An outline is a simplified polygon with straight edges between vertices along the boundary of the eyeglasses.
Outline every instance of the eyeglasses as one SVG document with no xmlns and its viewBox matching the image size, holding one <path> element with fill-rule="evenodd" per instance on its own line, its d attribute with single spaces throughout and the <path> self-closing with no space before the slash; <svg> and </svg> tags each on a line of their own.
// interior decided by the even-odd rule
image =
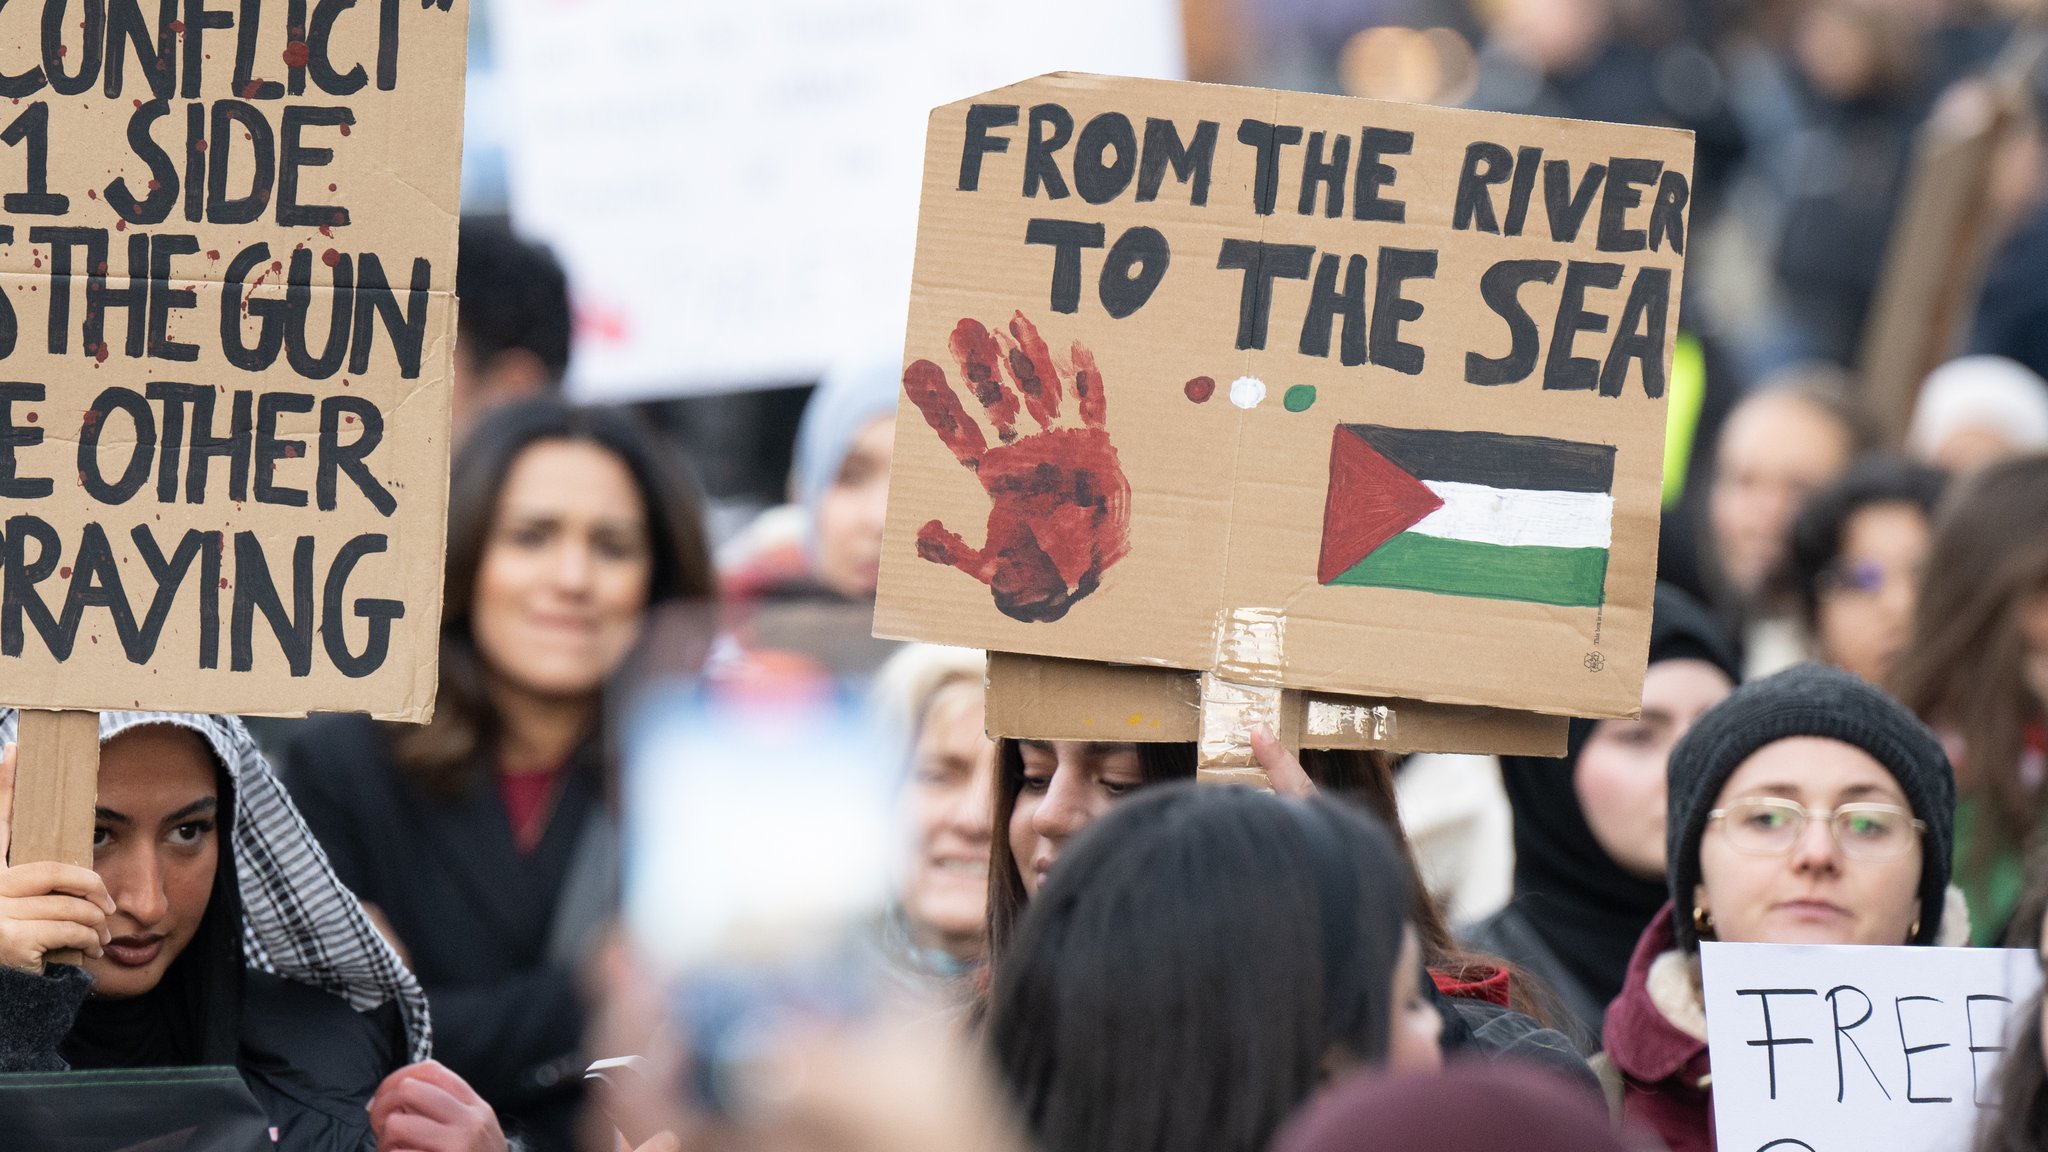
<svg viewBox="0 0 2048 1152">
<path fill-rule="evenodd" d="M 1843 556 L 1830 563 L 1819 572 L 1818 587 L 1824 592 L 1870 595 L 1881 593 L 1893 580 L 1902 581 L 1911 589 L 1917 589 L 1922 574 L 1917 567 L 1904 571 L 1896 571 L 1881 562 L 1869 559 L 1852 561 Z"/>
<path fill-rule="evenodd" d="M 1905 854 L 1927 826 L 1905 809 L 1884 803 L 1849 803 L 1834 809 L 1809 809 L 1796 802 L 1778 798 L 1758 798 L 1739 801 L 1709 813 L 1709 821 L 1722 820 L 1730 845 L 1743 854 L 1766 856 L 1785 855 L 1802 839 L 1810 820 L 1826 819 L 1835 842 L 1847 856 L 1863 860 L 1890 860 Z"/>
</svg>

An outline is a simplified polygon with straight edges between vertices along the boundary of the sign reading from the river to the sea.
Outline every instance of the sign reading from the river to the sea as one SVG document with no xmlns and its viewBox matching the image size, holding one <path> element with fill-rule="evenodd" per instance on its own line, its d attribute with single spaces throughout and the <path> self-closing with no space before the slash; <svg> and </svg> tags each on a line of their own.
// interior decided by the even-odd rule
<svg viewBox="0 0 2048 1152">
<path fill-rule="evenodd" d="M 876 632 L 1037 655 L 1204 670 L 1223 682 L 1566 714 L 1622 716 L 1637 711 L 1647 648 L 1665 415 L 1690 201 L 1691 137 L 1681 132 L 1214 86 L 1056 74 L 967 99 L 932 113 Z"/>
</svg>

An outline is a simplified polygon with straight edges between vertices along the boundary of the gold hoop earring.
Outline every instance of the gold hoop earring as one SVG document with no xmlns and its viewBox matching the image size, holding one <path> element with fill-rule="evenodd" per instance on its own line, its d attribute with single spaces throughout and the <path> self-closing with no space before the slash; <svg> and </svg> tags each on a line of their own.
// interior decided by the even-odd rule
<svg viewBox="0 0 2048 1152">
<path fill-rule="evenodd" d="M 1693 925 L 1698 936 L 1706 936 L 1712 934 L 1714 930 L 1714 921 L 1711 913 L 1704 908 L 1696 905 L 1692 915 Z"/>
<path fill-rule="evenodd" d="M 1921 922 L 1917 917 L 1909 931 L 1907 939 L 1909 943 L 1917 939 L 1921 932 Z"/>
</svg>

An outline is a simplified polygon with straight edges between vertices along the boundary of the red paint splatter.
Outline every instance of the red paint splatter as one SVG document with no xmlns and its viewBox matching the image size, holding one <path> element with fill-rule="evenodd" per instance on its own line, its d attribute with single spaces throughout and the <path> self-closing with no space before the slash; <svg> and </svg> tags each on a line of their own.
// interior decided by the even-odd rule
<svg viewBox="0 0 2048 1152">
<path fill-rule="evenodd" d="M 252 78 L 243 88 L 242 95 L 245 100 L 252 100 L 256 98 L 265 81 L 260 78 Z M 249 138 L 249 134 L 245 133 L 245 140 Z"/>
<path fill-rule="evenodd" d="M 99 342 L 91 348 L 92 354 L 97 362 L 104 363 L 108 358 L 110 353 L 108 345 L 104 342 Z"/>
<path fill-rule="evenodd" d="M 220 258 L 220 252 L 216 249 L 211 249 L 206 252 L 206 258 L 210 261 L 218 261 Z"/>
<path fill-rule="evenodd" d="M 82 415 L 82 427 L 90 427 L 98 422 L 102 415 L 95 409 L 86 409 Z"/>
<path fill-rule="evenodd" d="M 347 137 L 351 135 L 351 127 L 347 124 L 343 124 L 339 126 L 340 133 L 343 137 Z"/>
<path fill-rule="evenodd" d="M 151 191 L 158 190 L 160 186 L 158 180 L 152 179 L 147 182 L 147 188 Z"/>
<path fill-rule="evenodd" d="M 1189 400 L 1197 404 L 1205 403 L 1213 396 L 1216 386 L 1214 379 L 1206 375 L 1190 379 L 1184 387 L 1184 393 Z"/>
<path fill-rule="evenodd" d="M 185 22 L 182 20 L 172 20 L 169 26 L 171 30 L 181 36 L 185 35 Z"/>
<path fill-rule="evenodd" d="M 1055 622 L 1099 586 L 1103 573 L 1129 552 L 1130 488 L 1104 426 L 1105 400 L 1093 356 L 1078 342 L 1072 346 L 1071 386 L 1084 427 L 1050 427 L 991 447 L 939 366 L 928 360 L 915 361 L 904 373 L 905 393 L 956 458 L 974 473 L 991 499 L 985 546 L 977 549 L 935 519 L 918 531 L 916 550 L 923 559 L 957 568 L 989 587 L 998 611 L 1024 622 Z M 961 320 L 950 343 L 966 377 L 1000 432 L 1018 402 L 1001 381 L 986 376 L 1000 363 L 1010 368 L 1010 382 L 1037 402 L 1032 411 L 1048 424 L 1059 416 L 1060 389 L 1057 369 L 1025 386 L 1017 371 L 1036 371 L 1029 345 L 1038 342 L 1036 329 L 1019 313 L 1009 328 L 1016 348 L 1026 359 L 986 357 L 999 344 L 978 321 Z"/>
<path fill-rule="evenodd" d="M 296 459 L 303 455 L 303 446 L 295 442 L 283 444 L 283 457 L 287 459 Z"/>
<path fill-rule="evenodd" d="M 330 183 L 328 186 L 328 190 L 330 193 L 338 191 L 338 185 L 334 183 Z"/>
<path fill-rule="evenodd" d="M 355 415 L 345 414 L 344 418 L 346 423 L 353 424 L 357 421 Z M 32 413 L 30 419 L 33 423 L 34 417 Z"/>
<path fill-rule="evenodd" d="M 135 98 L 132 102 L 135 108 L 140 109 L 144 102 L 139 98 Z"/>
<path fill-rule="evenodd" d="M 319 233 L 325 237 L 332 238 L 333 234 L 330 226 L 322 225 L 318 228 Z"/>
<path fill-rule="evenodd" d="M 126 220 L 117 220 L 115 223 L 115 227 L 117 231 L 125 231 L 126 225 Z"/>
<path fill-rule="evenodd" d="M 72 568 L 68 566 L 64 566 L 59 569 L 59 576 L 63 579 L 69 579 L 72 574 Z"/>
<path fill-rule="evenodd" d="M 328 268 L 336 268 L 342 260 L 342 255 L 332 247 L 324 250 L 321 256 L 322 261 Z"/>
<path fill-rule="evenodd" d="M 229 587 L 229 581 L 224 577 L 219 580 L 219 587 L 224 590 Z"/>
<path fill-rule="evenodd" d="M 86 193 L 89 199 L 93 200 L 97 200 L 97 193 L 96 189 L 88 188 Z"/>
<path fill-rule="evenodd" d="M 308 45 L 302 40 L 294 39 L 287 44 L 282 54 L 283 61 L 290 67 L 296 69 L 306 68 L 309 60 L 309 52 Z"/>
<path fill-rule="evenodd" d="M 271 265 L 271 271 L 274 273 L 283 271 L 283 262 L 274 260 Z"/>
<path fill-rule="evenodd" d="M 27 414 L 27 421 L 32 424 L 37 423 L 39 418 L 38 413 L 32 411 Z"/>
<path fill-rule="evenodd" d="M 208 151 L 209 147 L 209 141 L 203 137 L 192 142 L 194 150 L 202 152 Z"/>
</svg>

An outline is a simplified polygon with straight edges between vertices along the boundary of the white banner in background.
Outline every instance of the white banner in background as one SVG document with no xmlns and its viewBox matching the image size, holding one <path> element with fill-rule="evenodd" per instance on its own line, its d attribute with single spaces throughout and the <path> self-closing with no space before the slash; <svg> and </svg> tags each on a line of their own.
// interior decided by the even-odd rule
<svg viewBox="0 0 2048 1152">
<path fill-rule="evenodd" d="M 493 0 L 494 54 L 505 102 L 510 207 L 521 232 L 552 245 L 569 268 L 579 317 L 571 390 L 584 399 L 611 401 L 806 382 L 840 359 L 900 347 L 906 315 L 927 114 L 934 106 L 1054 69 L 1176 79 L 1185 69 L 1178 0 L 1036 0 L 1026 7 L 975 0 Z"/>
<path fill-rule="evenodd" d="M 1997 1105 L 1997 1068 L 2042 978 L 2039 958 L 2026 950 L 1730 944 L 1704 943 L 1702 956 L 1718 1152 L 1965 1152 L 1981 1118 Z"/>
</svg>

